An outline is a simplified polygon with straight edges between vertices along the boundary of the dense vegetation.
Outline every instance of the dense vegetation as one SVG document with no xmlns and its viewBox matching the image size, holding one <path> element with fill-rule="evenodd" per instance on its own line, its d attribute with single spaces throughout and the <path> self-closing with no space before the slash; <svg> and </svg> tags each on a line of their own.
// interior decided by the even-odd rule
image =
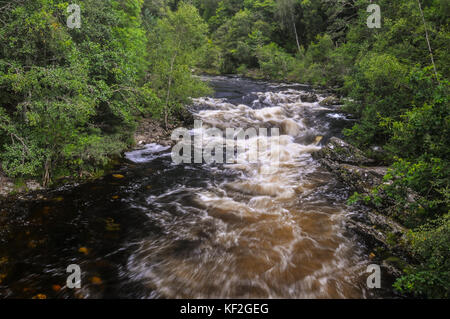
<svg viewBox="0 0 450 319">
<path fill-rule="evenodd" d="M 398 290 L 428 297 L 450 297 L 450 226 L 449 211 L 450 109 L 448 101 L 450 61 L 449 2 L 445 0 L 374 1 L 381 7 L 382 28 L 368 28 L 366 23 L 368 0 L 192 0 L 185 3 L 175 0 L 80 0 L 82 23 L 80 30 L 66 27 L 68 1 L 58 0 L 0 1 L 0 158 L 2 170 L 11 177 L 41 177 L 46 185 L 59 176 L 91 174 L 107 164 L 110 158 L 131 144 L 133 131 L 141 116 L 161 117 L 167 126 L 171 116 L 194 96 L 205 94 L 209 90 L 191 75 L 191 69 L 212 73 L 236 73 L 254 77 L 303 82 L 331 87 L 347 99 L 345 108 L 359 118 L 358 124 L 344 132 L 348 140 L 391 167 L 384 186 L 374 190 L 369 200 L 381 207 L 381 192 L 395 203 L 391 216 L 411 229 L 407 243 L 420 264 L 405 269 L 405 275 L 394 284 Z"/>
<path fill-rule="evenodd" d="M 112 156 L 119 154 L 133 142 L 132 138 L 136 123 L 141 116 L 160 116 L 169 113 L 187 101 L 188 97 L 205 94 L 205 86 L 199 81 L 192 78 L 190 70 L 198 43 L 206 40 L 206 27 L 202 25 L 196 9 L 189 5 L 181 5 L 177 12 L 173 12 L 161 6 L 161 19 L 143 19 L 142 0 L 113 1 L 105 0 L 87 0 L 78 2 L 81 8 L 81 28 L 68 28 L 67 22 L 72 12 L 67 12 L 69 2 L 56 0 L 40 0 L 34 1 L 16 0 L 0 2 L 0 90 L 0 159 L 3 172 L 13 177 L 41 177 L 44 184 L 50 184 L 57 176 L 89 174 L 103 168 Z"/>
<path fill-rule="evenodd" d="M 379 208 L 391 201 L 390 215 L 412 230 L 406 244 L 420 262 L 418 266 L 405 269 L 405 275 L 394 284 L 398 290 L 428 297 L 450 297 L 450 234 L 449 211 L 450 151 L 449 60 L 450 35 L 449 30 L 450 2 L 443 0 L 431 0 L 375 1 L 381 8 L 382 28 L 367 28 L 367 6 L 374 1 L 354 0 L 254 0 L 232 0 L 228 1 L 196 0 L 203 18 L 209 23 L 211 40 L 206 48 L 208 56 L 200 66 L 205 70 L 236 73 L 257 77 L 302 82 L 336 88 L 338 93 L 348 98 L 345 108 L 359 118 L 358 124 L 344 132 L 348 140 L 382 162 L 391 166 L 384 185 L 375 190 L 368 200 Z M 383 152 L 373 150 L 382 148 Z"/>
</svg>

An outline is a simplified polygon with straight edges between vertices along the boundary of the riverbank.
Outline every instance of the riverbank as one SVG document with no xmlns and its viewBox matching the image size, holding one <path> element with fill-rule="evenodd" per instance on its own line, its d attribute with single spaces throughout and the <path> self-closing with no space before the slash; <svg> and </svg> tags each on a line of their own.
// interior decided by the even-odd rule
<svg viewBox="0 0 450 319">
<path fill-rule="evenodd" d="M 147 148 L 135 152 L 110 174 L 88 183 L 35 193 L 27 198 L 2 203 L 1 225 L 6 234 L 0 246 L 0 254 L 8 259 L 1 272 L 6 275 L 0 295 L 31 297 L 41 294 L 53 298 L 82 298 L 105 297 L 122 298 L 233 297 L 262 298 L 352 298 L 391 297 L 388 283 L 383 281 L 383 291 L 367 290 L 365 270 L 370 261 L 361 241 L 344 227 L 348 207 L 345 203 L 346 188 L 312 158 L 311 153 L 319 149 L 318 140 L 324 143 L 350 121 L 337 111 L 338 107 L 319 106 L 324 97 L 315 95 L 302 86 L 255 82 L 243 79 L 217 77 L 210 82 L 217 89 L 215 97 L 195 100 L 191 111 L 208 126 L 230 127 L 257 127 L 287 123 L 294 129 L 287 132 L 279 149 L 283 165 L 276 165 L 263 154 L 261 166 L 250 162 L 229 166 L 198 164 L 173 165 L 169 150 L 163 147 Z M 57 272 L 69 263 L 79 264 L 84 272 L 83 290 L 75 296 L 72 290 L 53 291 L 53 285 L 63 286 L 66 274 Z M 147 123 L 136 135 L 144 143 L 154 141 L 149 139 L 163 132 Z M 206 144 L 214 138 L 208 130 L 203 130 Z"/>
<path fill-rule="evenodd" d="M 411 248 L 407 243 L 407 229 L 392 217 L 390 213 L 391 207 L 387 206 L 376 207 L 368 202 L 361 201 L 352 203 L 356 209 L 356 213 L 349 215 L 346 221 L 346 227 L 351 231 L 357 234 L 371 252 L 369 257 L 373 263 L 380 265 L 385 272 L 395 278 L 399 278 L 403 273 L 404 269 L 417 262 L 412 256 Z M 333 137 L 322 149 L 313 155 L 320 163 L 353 192 L 357 192 L 361 198 L 371 195 L 374 189 L 386 183 L 383 179 L 388 171 L 388 167 L 379 165 L 375 160 L 366 157 L 362 151 L 340 139 Z M 383 196 L 380 201 L 387 201 Z"/>
<path fill-rule="evenodd" d="M 37 191 L 47 191 L 61 187 L 67 187 L 71 185 L 76 185 L 95 180 L 113 172 L 120 160 L 116 158 L 111 158 L 108 165 L 100 169 L 94 174 L 83 174 L 71 177 L 60 177 L 51 185 L 45 188 L 38 180 L 29 178 L 11 178 L 7 176 L 0 170 L 0 198 L 12 196 L 22 197 L 27 194 L 31 194 Z M 139 123 L 134 135 L 134 144 L 122 152 L 141 149 L 143 145 L 153 143 L 162 144 L 160 145 L 168 146 L 172 144 L 171 133 L 175 128 L 183 124 L 183 118 L 176 118 L 174 123 L 170 123 L 168 129 L 166 130 L 162 121 L 157 119 L 147 118 L 142 118 Z"/>
<path fill-rule="evenodd" d="M 108 164 L 104 167 L 99 169 L 94 173 L 83 173 L 76 176 L 62 176 L 58 178 L 50 186 L 45 187 L 35 178 L 10 178 L 3 173 L 0 165 L 0 197 L 16 196 L 20 197 L 38 191 L 48 191 L 56 188 L 73 186 L 95 180 L 113 172 L 120 161 L 120 158 L 111 158 Z M 179 110 L 173 114 L 172 122 L 169 123 L 169 127 L 166 130 L 162 119 L 145 118 L 141 118 L 133 135 L 134 142 L 132 146 L 122 151 L 122 153 L 129 151 L 142 149 L 144 145 L 154 143 L 166 146 L 173 146 L 174 142 L 171 138 L 171 134 L 174 129 L 178 127 L 192 127 L 193 123 L 193 118 L 192 113 L 186 110 Z M 340 98 L 333 94 L 334 90 L 328 90 L 322 87 L 312 88 L 312 92 L 301 95 L 301 101 L 309 103 L 317 101 L 317 94 L 326 94 L 330 95 L 319 103 L 322 106 L 334 106 L 342 104 Z M 258 75 L 257 69 L 252 72 L 250 71 L 243 76 L 249 80 L 262 81 L 271 80 Z M 225 75 L 226 77 L 235 78 L 239 77 L 239 75 Z M 286 81 L 285 84 L 297 84 L 297 83 Z M 204 69 L 201 74 L 208 74 Z M 210 72 L 208 77 L 214 72 Z"/>
<path fill-rule="evenodd" d="M 345 228 L 358 237 L 357 242 L 363 243 L 368 253 L 364 255 L 368 262 L 380 264 L 384 273 L 397 278 L 401 272 L 401 266 L 405 264 L 402 253 L 391 246 L 394 236 L 402 237 L 404 233 L 402 228 L 381 214 L 362 206 L 355 209 L 345 220 Z M 318 161 L 329 170 L 347 187 L 360 191 L 370 192 L 370 188 L 375 186 L 379 183 L 386 171 L 386 167 L 373 167 L 374 161 L 365 157 L 361 151 L 336 138 L 331 138 L 328 143 L 318 152 L 319 156 Z M 264 107 L 281 103 L 296 104 L 291 106 L 286 106 L 286 112 L 299 112 L 304 108 L 306 112 L 309 108 L 318 107 L 319 112 L 332 112 L 330 117 L 322 117 L 329 121 L 342 112 L 338 106 L 341 102 L 337 97 L 329 96 L 324 99 L 313 92 L 303 92 L 283 91 L 283 92 L 255 95 L 260 103 L 270 103 Z M 180 126 L 189 126 L 193 118 L 184 114 L 184 116 L 178 115 L 179 119 L 166 130 L 160 121 L 152 119 L 143 119 L 134 135 L 135 143 L 135 150 L 142 149 L 145 144 L 155 143 L 168 146 L 173 145 L 170 136 L 171 130 Z M 213 120 L 217 110 L 221 114 L 234 114 L 235 110 L 232 104 L 222 103 L 219 99 L 215 100 L 211 98 L 210 103 L 217 103 L 217 109 L 213 106 L 212 118 L 204 117 L 204 121 Z M 126 175 L 126 166 L 118 170 L 112 169 L 105 173 L 102 177 L 109 174 L 115 183 L 124 179 Z M 28 194 L 26 200 L 46 199 L 45 191 Z M 286 188 L 295 188 L 295 192 L 299 192 L 298 196 L 303 196 L 303 187 L 294 187 L 295 182 L 285 184 Z M 294 113 L 292 117 L 301 123 L 303 116 L 308 113 L 296 117 Z M 246 121 L 250 119 L 244 113 L 241 120 Z M 327 125 L 318 124 L 318 129 L 323 130 Z M 263 190 L 258 186 L 253 191 L 258 193 Z M 110 197 L 114 199 L 123 196 L 114 194 Z M 100 178 L 91 182 L 104 183 Z M 335 192 L 334 186 L 330 186 L 330 192 Z M 314 232 L 319 231 L 321 227 L 310 230 Z M 311 134 L 316 135 L 316 131 L 312 129 Z M 318 173 L 317 178 L 321 178 L 322 173 Z M 319 209 L 330 209 L 327 207 L 320 207 Z M 201 110 L 206 106 L 199 105 Z M 273 116 L 280 116 L 276 112 Z M 228 205 L 222 209 L 229 209 Z M 321 187 L 319 182 L 316 187 Z M 268 101 L 264 98 L 268 96 Z M 312 153 L 315 158 L 316 153 Z M 316 222 L 312 218 L 311 222 Z M 271 111 L 270 107 L 266 110 Z M 230 78 L 231 82 L 235 81 Z M 60 197 L 56 196 L 56 200 Z"/>
</svg>

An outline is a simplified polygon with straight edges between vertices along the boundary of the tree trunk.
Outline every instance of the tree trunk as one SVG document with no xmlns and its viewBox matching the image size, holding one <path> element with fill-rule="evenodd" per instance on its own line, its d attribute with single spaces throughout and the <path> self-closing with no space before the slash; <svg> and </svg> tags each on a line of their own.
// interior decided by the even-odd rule
<svg viewBox="0 0 450 319">
<path fill-rule="evenodd" d="M 168 130 L 168 106 L 169 102 L 171 85 L 172 81 L 172 75 L 174 62 L 177 55 L 177 53 L 175 53 L 171 61 L 170 70 L 169 76 L 167 93 L 166 98 L 165 106 L 164 111 L 164 115 L 165 129 Z"/>
<path fill-rule="evenodd" d="M 51 180 L 50 177 L 51 164 L 51 160 L 49 159 L 47 159 L 44 166 L 43 184 L 44 187 L 47 187 L 49 184 Z"/>
<path fill-rule="evenodd" d="M 295 36 L 296 40 L 297 48 L 298 48 L 299 54 L 301 54 L 301 50 L 298 37 L 297 31 L 295 23 L 294 17 L 292 14 L 292 23 Z"/>
<path fill-rule="evenodd" d="M 434 70 L 436 78 L 439 84 L 439 80 L 437 71 L 436 66 L 434 60 L 433 54 L 430 42 L 427 28 L 423 12 L 421 6 L 420 0 L 417 0 L 419 8 L 424 26 L 425 30 L 426 39 L 430 55 L 431 60 Z"/>
</svg>

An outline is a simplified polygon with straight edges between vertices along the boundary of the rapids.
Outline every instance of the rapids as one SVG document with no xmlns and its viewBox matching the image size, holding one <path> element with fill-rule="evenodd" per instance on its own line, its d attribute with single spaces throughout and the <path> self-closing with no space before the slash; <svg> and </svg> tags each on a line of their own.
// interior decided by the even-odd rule
<svg viewBox="0 0 450 319">
<path fill-rule="evenodd" d="M 267 92 L 249 92 L 256 98 L 250 103 L 232 103 L 226 98 L 204 98 L 196 99 L 191 109 L 195 118 L 203 122 L 202 132 L 192 132 L 198 134 L 202 133 L 204 146 L 214 140 L 215 136 L 208 136 L 209 128 L 242 128 L 279 127 L 281 134 L 277 150 L 259 152 L 257 163 L 250 163 L 248 151 L 243 153 L 237 164 L 203 165 L 213 175 L 232 175 L 219 181 L 210 181 L 202 188 L 183 188 L 183 193 L 188 192 L 192 198 L 192 206 L 176 205 L 181 215 L 190 215 L 189 221 L 184 220 L 167 222 L 161 221 L 167 235 L 156 241 L 152 238 L 144 239 L 137 250 L 129 259 L 127 268 L 134 280 L 146 282 L 153 287 L 155 296 L 174 298 L 337 298 L 364 297 L 365 293 L 358 276 L 364 269 L 364 263 L 357 246 L 345 232 L 342 221 L 348 212 L 344 201 L 336 194 L 337 182 L 312 159 L 311 153 L 321 148 L 319 144 L 328 127 L 311 124 L 320 113 L 331 110 L 320 107 L 318 103 L 302 103 L 300 96 L 304 91 L 278 86 Z M 178 189 L 172 189 L 165 193 L 147 200 L 151 206 L 173 199 Z M 273 161 L 274 151 L 279 161 Z"/>
<path fill-rule="evenodd" d="M 9 219 L 1 228 L 0 250 L 1 270 L 8 275 L 0 285 L 0 297 L 31 297 L 38 293 L 61 298 L 360 298 L 375 296 L 366 287 L 368 253 L 359 240 L 345 229 L 345 217 L 353 213 L 346 203 L 347 189 L 313 159 L 312 155 L 332 136 L 339 136 L 341 129 L 352 123 L 334 107 L 324 108 L 317 103 L 303 103 L 300 96 L 310 89 L 304 85 L 277 84 L 225 77 L 204 77 L 216 90 L 215 96 L 196 99 L 190 109 L 195 118 L 203 122 L 202 132 L 205 144 L 215 138 L 208 133 L 210 128 L 279 128 L 281 134 L 278 149 L 262 151 L 256 162 L 248 161 L 248 153 L 241 154 L 238 163 L 214 164 L 173 164 L 169 148 L 154 144 L 125 154 L 126 160 L 116 168 L 115 173 L 90 183 L 57 189 L 32 202 L 18 201 L 13 209 L 2 211 Z M 82 271 L 82 288 L 77 291 L 65 288 L 68 264 L 79 264 Z M 275 154 L 280 162 L 272 160 Z"/>
</svg>

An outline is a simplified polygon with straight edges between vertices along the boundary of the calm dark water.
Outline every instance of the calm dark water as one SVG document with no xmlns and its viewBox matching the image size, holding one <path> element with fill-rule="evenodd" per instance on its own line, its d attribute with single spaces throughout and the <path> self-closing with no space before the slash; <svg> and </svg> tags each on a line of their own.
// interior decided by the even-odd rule
<svg viewBox="0 0 450 319">
<path fill-rule="evenodd" d="M 300 103 L 298 95 L 310 89 L 301 85 L 272 84 L 236 78 L 216 77 L 206 79 L 216 90 L 214 98 L 196 100 L 191 109 L 195 116 L 207 124 L 227 126 L 282 126 L 287 136 L 280 152 L 286 160 L 273 173 L 270 161 L 256 166 L 249 163 L 240 166 L 195 164 L 174 165 L 168 150 L 156 145 L 148 146 L 145 150 L 129 153 L 111 174 L 93 182 L 42 193 L 39 200 L 5 201 L 0 208 L 0 298 L 31 298 L 39 294 L 52 298 L 284 298 L 354 298 L 377 297 L 365 288 L 365 269 L 368 263 L 366 250 L 356 237 L 345 230 L 345 218 L 351 211 L 345 204 L 347 190 L 313 160 L 310 154 L 333 136 L 339 136 L 341 129 L 352 123 L 335 110 L 320 108 L 317 103 Z M 82 271 L 82 289 L 66 288 L 66 269 L 69 264 L 78 264 Z"/>
</svg>

